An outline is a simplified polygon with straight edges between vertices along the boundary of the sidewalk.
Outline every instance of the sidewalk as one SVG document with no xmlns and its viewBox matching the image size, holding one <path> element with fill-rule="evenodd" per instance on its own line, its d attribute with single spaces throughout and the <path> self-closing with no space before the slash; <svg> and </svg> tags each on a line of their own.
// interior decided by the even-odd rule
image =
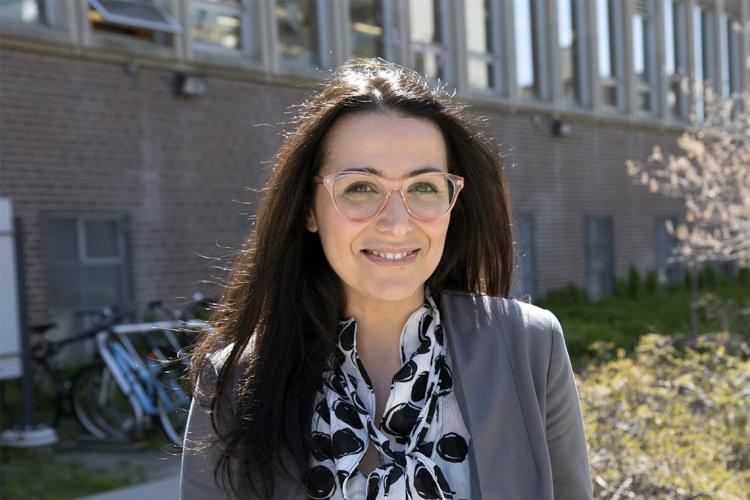
<svg viewBox="0 0 750 500">
<path fill-rule="evenodd" d="M 139 485 L 115 490 L 109 492 L 83 497 L 78 500 L 142 500 L 153 499 L 166 500 L 179 499 L 179 473 L 168 478 Z"/>
</svg>

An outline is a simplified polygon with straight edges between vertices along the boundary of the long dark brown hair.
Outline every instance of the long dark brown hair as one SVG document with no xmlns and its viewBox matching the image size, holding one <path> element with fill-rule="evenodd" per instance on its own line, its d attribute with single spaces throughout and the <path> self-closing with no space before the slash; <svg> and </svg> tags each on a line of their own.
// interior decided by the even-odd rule
<svg viewBox="0 0 750 500">
<path fill-rule="evenodd" d="M 308 456 L 313 401 L 328 356 L 335 351 L 336 322 L 344 315 L 345 299 L 341 282 L 326 260 L 318 234 L 305 230 L 306 215 L 312 205 L 315 177 L 325 156 L 326 134 L 334 122 L 345 113 L 386 112 L 429 120 L 439 126 L 448 149 L 448 170 L 465 178 L 465 186 L 452 211 L 442 259 L 427 284 L 434 293 L 444 289 L 508 296 L 512 265 L 511 213 L 499 149 L 443 90 L 432 87 L 413 71 L 381 60 L 361 59 L 340 66 L 318 94 L 300 106 L 294 129 L 287 135 L 274 160 L 274 168 L 258 207 L 256 224 L 243 249 L 238 254 L 212 322 L 215 329 L 195 346 L 191 376 L 194 388 L 208 368 L 215 366 L 218 352 L 223 351 L 218 376 L 208 395 L 220 458 L 213 473 L 230 495 L 245 496 L 251 492 L 268 499 L 273 496 L 274 474 L 282 470 L 301 483 Z"/>
</svg>

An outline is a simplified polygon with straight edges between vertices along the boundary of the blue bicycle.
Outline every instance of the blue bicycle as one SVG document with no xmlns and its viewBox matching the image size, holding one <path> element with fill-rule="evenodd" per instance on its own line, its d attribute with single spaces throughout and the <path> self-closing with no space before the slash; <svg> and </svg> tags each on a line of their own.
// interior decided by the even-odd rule
<svg viewBox="0 0 750 500">
<path fill-rule="evenodd" d="M 102 331 L 97 336 L 97 346 L 103 363 L 92 365 L 82 370 L 73 382 L 76 387 L 74 391 L 73 408 L 79 420 L 91 433 L 101 438 L 127 441 L 142 438 L 156 420 L 168 439 L 177 445 L 181 445 L 186 424 L 190 400 L 185 377 L 186 359 L 165 356 L 161 345 L 153 341 L 154 336 L 161 334 L 173 344 L 176 331 L 199 330 L 207 327 L 205 323 L 197 321 L 185 322 L 173 321 L 127 325 L 118 325 Z M 132 341 L 135 337 L 146 349 L 137 349 Z"/>
</svg>

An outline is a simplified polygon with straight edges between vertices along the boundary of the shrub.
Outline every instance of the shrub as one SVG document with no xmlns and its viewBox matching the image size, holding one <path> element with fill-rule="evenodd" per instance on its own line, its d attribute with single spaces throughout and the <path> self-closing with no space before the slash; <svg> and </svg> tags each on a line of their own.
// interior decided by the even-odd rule
<svg viewBox="0 0 750 500">
<path fill-rule="evenodd" d="M 750 448 L 747 441 L 750 429 L 750 349 L 744 339 L 722 333 L 700 336 L 692 346 L 682 339 L 652 334 L 642 336 L 633 356 L 626 356 L 624 350 L 602 341 L 592 347 L 598 350 L 599 364 L 590 364 L 580 377 L 579 387 L 596 498 L 704 498 L 745 499 L 750 487 Z"/>
<path fill-rule="evenodd" d="M 698 288 L 707 288 L 716 286 L 719 280 L 719 278 L 715 269 L 712 265 L 706 263 L 700 271 L 698 275 Z"/>
<path fill-rule="evenodd" d="M 632 298 L 636 298 L 640 295 L 641 289 L 641 280 L 639 272 L 635 265 L 631 264 L 628 270 L 628 295 Z"/>
<path fill-rule="evenodd" d="M 658 277 L 656 271 L 652 270 L 647 272 L 645 283 L 645 291 L 650 294 L 652 294 L 658 291 L 660 287 L 659 286 Z"/>
<path fill-rule="evenodd" d="M 740 268 L 738 273 L 737 280 L 740 284 L 750 285 L 750 268 Z"/>
<path fill-rule="evenodd" d="M 545 296 L 543 301 L 553 303 L 563 306 L 570 306 L 588 304 L 591 302 L 586 290 L 577 286 L 572 283 L 570 283 L 564 287 L 552 290 L 550 290 Z"/>
</svg>

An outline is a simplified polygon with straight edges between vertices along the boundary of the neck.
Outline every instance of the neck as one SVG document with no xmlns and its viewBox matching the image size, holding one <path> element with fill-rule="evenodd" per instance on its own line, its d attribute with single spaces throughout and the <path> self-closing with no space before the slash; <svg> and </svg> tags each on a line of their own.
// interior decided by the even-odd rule
<svg viewBox="0 0 750 500">
<path fill-rule="evenodd" d="M 384 361 L 399 361 L 400 336 L 403 328 L 410 315 L 424 303 L 424 289 L 420 288 L 417 293 L 402 301 L 386 302 L 367 300 L 358 300 L 352 297 L 347 297 L 347 316 L 354 317 L 357 323 L 357 351 L 360 358 L 378 359 Z"/>
</svg>

